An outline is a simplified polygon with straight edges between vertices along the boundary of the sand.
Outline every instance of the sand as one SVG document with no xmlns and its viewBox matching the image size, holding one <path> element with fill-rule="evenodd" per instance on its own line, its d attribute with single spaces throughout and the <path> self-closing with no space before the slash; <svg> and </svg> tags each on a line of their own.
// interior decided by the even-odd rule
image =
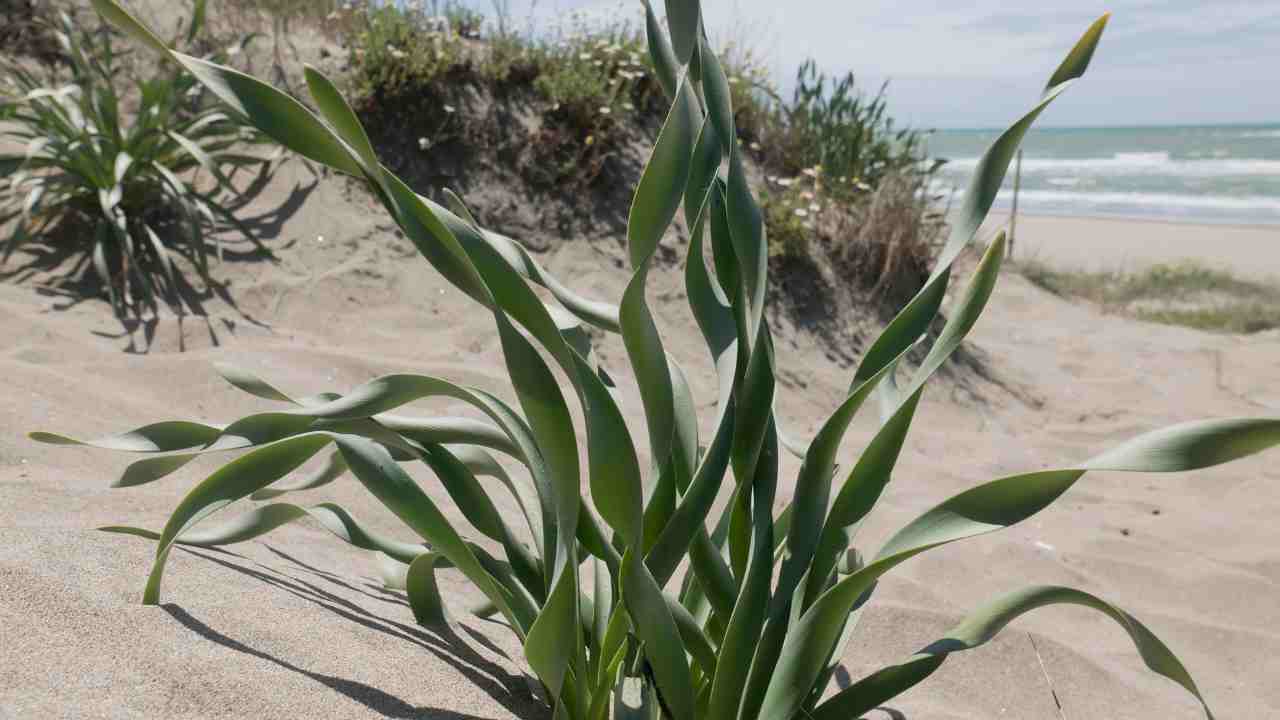
<svg viewBox="0 0 1280 720">
<path fill-rule="evenodd" d="M 30 429 L 94 436 L 166 418 L 228 420 L 271 405 L 228 388 L 210 369 L 211 361 L 235 361 L 300 394 L 344 389 L 387 371 L 430 372 L 509 395 L 490 322 L 436 274 L 362 197 L 325 182 L 265 227 L 280 262 L 235 262 L 222 269 L 240 310 L 210 300 L 211 321 L 161 322 L 147 354 L 132 352 L 105 304 L 43 294 L 36 279 L 0 283 L 0 328 L 9 341 L 0 366 L 0 718 L 546 718 L 528 695 L 517 642 L 500 624 L 463 617 L 458 637 L 417 628 L 401 595 L 380 588 L 372 556 L 343 545 L 313 525 L 295 525 L 225 551 L 175 551 L 160 608 L 139 605 L 153 545 L 140 539 L 95 532 L 99 525 L 125 523 L 158 528 L 188 488 L 217 466 L 206 460 L 149 487 L 113 491 L 107 487 L 132 456 L 35 445 L 23 436 Z M 988 597 L 1032 583 L 1069 583 L 1100 594 L 1141 617 L 1181 655 L 1223 719 L 1280 716 L 1280 502 L 1278 453 L 1208 471 L 1176 476 L 1090 475 L 1053 508 L 1009 531 L 925 555 L 898 569 L 881 587 L 844 662 L 854 679 L 920 648 Z M 954 492 L 999 474 L 1069 463 L 1143 430 L 1196 417 L 1272 414 L 1280 401 L 1275 382 L 1280 335 L 1231 337 L 1136 322 L 1056 299 L 1009 272 L 971 342 L 991 378 L 941 381 L 928 392 L 894 482 L 860 539 L 872 550 L 902 523 Z M 1198 706 L 1173 684 L 1147 673 L 1119 627 L 1084 609 L 1049 609 L 1027 616 L 987 648 L 953 657 L 933 679 L 890 703 L 893 717 L 976 719 L 1058 717 L 1029 633 L 1069 719 L 1199 718 Z M 791 429 L 811 434 L 844 391 L 853 369 L 831 362 L 813 338 L 786 326 L 779 329 L 781 415 Z M 667 344 L 685 365 L 701 407 L 713 405 L 713 376 L 672 269 L 656 273 L 652 295 Z M 575 241 L 540 256 L 549 267 L 587 294 L 614 299 L 625 281 L 618 244 Z M 1040 239 L 1046 257 L 1084 224 L 1094 247 L 1131 247 L 1120 258 L 1152 258 L 1152 245 L 1129 240 L 1151 224 L 1033 219 L 1023 223 L 1026 248 Z M 1178 227 L 1170 232 L 1256 268 L 1280 264 L 1280 255 L 1261 242 L 1230 245 L 1217 228 Z M 351 480 L 309 494 L 341 503 L 378 529 L 413 539 Z M 311 176 L 291 165 L 260 200 L 259 211 L 272 211 Z M 477 594 L 447 572 L 442 581 L 457 613 Z M 624 409 L 639 432 L 643 416 L 633 384 L 622 383 Z M 619 343 L 610 342 L 602 355 L 615 368 L 625 367 Z M 850 435 L 863 443 L 872 429 L 865 417 Z M 798 468 L 788 461 L 783 474 L 784 495 Z"/>
<path fill-rule="evenodd" d="M 1124 220 L 1020 214 L 1016 230 L 1015 259 L 1038 260 L 1066 269 L 1135 271 L 1157 264 L 1192 260 L 1256 280 L 1280 280 L 1280 226 L 1201 224 L 1155 220 Z M 1008 224 L 1008 213 L 992 213 L 983 231 L 989 233 Z"/>
</svg>

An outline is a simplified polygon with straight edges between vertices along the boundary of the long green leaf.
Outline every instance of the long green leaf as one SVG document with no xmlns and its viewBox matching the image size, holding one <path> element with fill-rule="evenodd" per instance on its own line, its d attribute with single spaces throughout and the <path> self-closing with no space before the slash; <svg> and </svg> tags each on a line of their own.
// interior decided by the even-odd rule
<svg viewBox="0 0 1280 720">
<path fill-rule="evenodd" d="M 1143 435 L 1072 469 L 1046 470 L 1002 478 L 960 493 L 917 518 L 894 535 L 871 564 L 843 579 L 821 596 L 797 623 L 785 644 L 761 710 L 762 717 L 783 717 L 798 709 L 821 672 L 846 617 L 861 597 L 885 573 L 908 559 L 935 547 L 1010 527 L 1046 508 L 1090 469 L 1137 472 L 1170 472 L 1203 468 L 1252 454 L 1280 443 L 1280 419 L 1252 418 L 1190 422 Z"/>
<path fill-rule="evenodd" d="M 384 553 L 402 563 L 408 563 L 428 551 L 424 546 L 394 540 L 364 526 L 342 507 L 332 503 L 322 503 L 312 506 L 303 506 L 286 503 L 274 503 L 256 507 L 228 522 L 214 527 L 193 529 L 179 535 L 176 544 L 204 547 L 217 547 L 248 541 L 265 535 L 280 527 L 304 518 L 310 518 L 337 537 L 358 548 Z M 134 535 L 159 541 L 162 534 L 130 527 L 109 526 L 98 528 L 102 531 Z"/>
<path fill-rule="evenodd" d="M 944 636 L 902 663 L 887 667 L 851 685 L 821 704 L 805 717 L 815 720 L 846 720 L 860 716 L 922 681 L 936 670 L 951 653 L 973 649 L 986 643 L 1017 617 L 1040 607 L 1062 604 L 1080 605 L 1100 611 L 1113 619 L 1126 631 L 1149 669 L 1179 684 L 1200 702 L 1209 720 L 1214 717 L 1190 674 L 1168 647 L 1153 633 L 1133 616 L 1089 593 L 1067 587 L 1041 586 L 1013 592 L 992 602 L 971 614 Z"/>
</svg>

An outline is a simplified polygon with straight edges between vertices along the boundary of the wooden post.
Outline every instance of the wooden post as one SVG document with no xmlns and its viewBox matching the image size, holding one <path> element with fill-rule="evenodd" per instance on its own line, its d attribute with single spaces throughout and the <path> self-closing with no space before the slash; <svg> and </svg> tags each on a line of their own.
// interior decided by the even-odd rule
<svg viewBox="0 0 1280 720">
<path fill-rule="evenodd" d="M 1019 148 L 1016 158 L 1013 196 L 1009 229 L 1008 246 L 1009 244 L 1009 259 L 1013 258 L 1016 234 L 1016 225 L 1018 209 L 1018 200 L 1020 189 L 1020 180 L 1023 150 Z"/>
</svg>

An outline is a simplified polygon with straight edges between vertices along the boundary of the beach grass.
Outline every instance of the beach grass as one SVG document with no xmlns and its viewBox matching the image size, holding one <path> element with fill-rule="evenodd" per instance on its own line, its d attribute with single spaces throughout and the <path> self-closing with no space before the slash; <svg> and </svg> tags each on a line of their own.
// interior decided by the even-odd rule
<svg viewBox="0 0 1280 720">
<path fill-rule="evenodd" d="M 1226 333 L 1252 333 L 1280 327 L 1280 288 L 1240 276 L 1227 269 L 1216 268 L 1194 261 L 1160 264 L 1136 271 L 1063 269 L 1035 260 L 1020 262 L 1017 266 L 1022 275 L 1034 284 L 1063 298 L 1078 298 L 1099 304 L 1105 309 L 1148 321 Z"/>
</svg>

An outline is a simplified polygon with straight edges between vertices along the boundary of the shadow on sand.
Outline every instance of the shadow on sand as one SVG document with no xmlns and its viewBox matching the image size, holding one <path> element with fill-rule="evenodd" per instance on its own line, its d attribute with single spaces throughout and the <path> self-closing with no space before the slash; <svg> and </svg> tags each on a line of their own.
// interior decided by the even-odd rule
<svg viewBox="0 0 1280 720">
<path fill-rule="evenodd" d="M 92 266 L 91 243 L 77 241 L 76 237 L 84 234 L 84 229 L 59 231 L 31 240 L 22 246 L 19 263 L 9 267 L 0 267 L 0 281 L 16 284 L 31 283 L 38 294 L 56 299 L 50 309 L 58 313 L 70 310 L 87 301 L 102 301 L 107 294 Z M 277 260 L 266 243 L 279 238 L 286 222 L 300 210 L 319 185 L 318 177 L 305 184 L 298 182 L 277 205 L 240 219 L 244 234 L 226 229 L 219 234 L 221 247 L 206 236 L 205 250 L 212 265 L 268 261 Z M 188 263 L 200 277 L 203 287 L 194 286 L 183 272 L 175 272 L 176 293 L 189 314 L 177 316 L 179 343 L 183 343 L 183 325 L 187 319 L 205 325 L 212 345 L 219 346 L 218 332 L 234 333 L 236 321 L 224 317 L 217 325 L 206 314 L 205 304 L 215 299 L 226 305 L 241 321 L 265 329 L 270 327 L 238 306 L 226 283 L 200 273 Z M 120 332 L 93 331 L 95 335 L 112 339 L 130 339 L 125 352 L 146 353 L 155 337 L 160 319 L 124 317 Z M 225 208 L 238 215 L 262 196 L 270 182 L 260 182 L 253 185 Z M 194 249 L 173 247 L 176 254 L 191 255 Z M 171 227 L 168 231 L 174 234 L 186 233 L 185 228 Z"/>
<path fill-rule="evenodd" d="M 344 620 L 381 633 L 395 641 L 413 644 L 441 659 L 516 717 L 538 720 L 550 720 L 551 712 L 531 696 L 526 680 L 480 654 L 472 644 L 482 645 L 488 652 L 506 657 L 502 651 L 477 632 L 461 625 L 456 626 L 467 635 L 466 639 L 448 627 L 427 628 L 398 621 L 372 611 L 336 593 L 350 593 L 394 607 L 403 614 L 408 605 L 403 595 L 371 585 L 361 586 L 337 575 L 312 567 L 268 545 L 268 550 L 297 569 L 297 573 L 285 572 L 230 552 L 214 552 L 182 548 L 192 555 L 255 579 L 271 587 L 307 601 Z M 178 622 L 202 638 L 227 648 L 271 663 L 316 682 L 359 703 L 378 716 L 388 718 L 424 718 L 432 720 L 482 720 L 475 716 L 440 708 L 416 706 L 367 683 L 316 672 L 254 647 L 210 626 L 176 604 L 164 604 L 163 609 Z"/>
</svg>

